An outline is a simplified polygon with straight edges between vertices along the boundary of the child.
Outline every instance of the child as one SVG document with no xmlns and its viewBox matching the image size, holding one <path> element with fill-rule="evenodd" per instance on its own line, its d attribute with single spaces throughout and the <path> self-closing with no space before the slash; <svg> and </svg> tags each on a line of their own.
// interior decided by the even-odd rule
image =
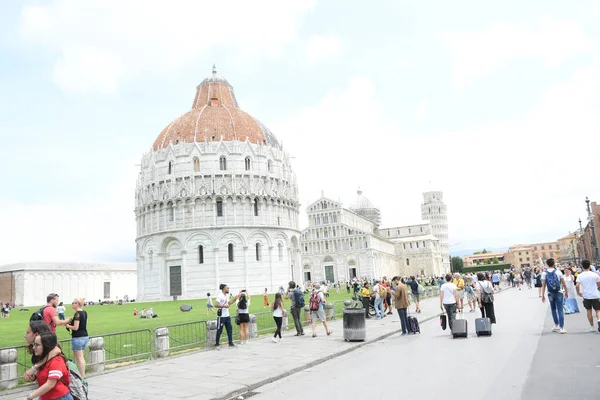
<svg viewBox="0 0 600 400">
<path fill-rule="evenodd" d="M 214 308 L 213 302 L 210 293 L 207 293 L 206 313 L 208 316 L 208 314 L 210 310 L 214 315 L 215 312 L 213 308 Z"/>
<path fill-rule="evenodd" d="M 268 307 L 269 305 L 268 297 L 267 288 L 265 288 L 263 298 L 263 304 L 264 308 Z"/>
<path fill-rule="evenodd" d="M 136 317 L 137 317 L 139 313 L 137 309 L 138 308 L 134 308 L 133 316 Z"/>
</svg>

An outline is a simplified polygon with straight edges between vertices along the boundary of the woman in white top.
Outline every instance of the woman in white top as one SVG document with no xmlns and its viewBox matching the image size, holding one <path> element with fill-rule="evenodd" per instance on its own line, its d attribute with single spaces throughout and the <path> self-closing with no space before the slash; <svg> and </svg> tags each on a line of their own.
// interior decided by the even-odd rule
<svg viewBox="0 0 600 400">
<path fill-rule="evenodd" d="M 484 274 L 480 272 L 477 273 L 478 281 L 476 287 L 477 296 L 480 306 L 480 310 L 482 314 L 482 318 L 489 318 L 491 323 L 495 324 L 496 320 L 494 307 L 493 300 L 490 302 L 483 302 L 484 297 L 484 293 L 493 295 L 494 291 L 492 283 L 488 280 L 486 278 Z"/>
<path fill-rule="evenodd" d="M 56 307 L 56 311 L 60 320 L 65 320 L 65 307 L 63 303 L 64 302 L 60 302 L 58 306 Z"/>
<path fill-rule="evenodd" d="M 275 300 L 271 306 L 271 310 L 273 311 L 273 317 L 275 321 L 277 328 L 275 332 L 272 340 L 276 343 L 278 342 L 277 337 L 281 340 L 281 331 L 284 314 L 285 313 L 283 301 L 281 293 L 277 292 L 275 296 Z"/>
<path fill-rule="evenodd" d="M 576 289 L 575 288 L 575 278 L 570 268 L 566 268 L 564 271 L 564 279 L 568 294 L 568 298 L 565 301 L 566 314 L 579 313 L 580 311 L 578 306 Z"/>
<path fill-rule="evenodd" d="M 446 274 L 445 278 L 446 282 L 440 287 L 440 308 L 445 311 L 448 317 L 448 325 L 451 331 L 456 316 L 457 306 L 459 299 L 457 287 L 452 281 L 452 274 Z"/>
</svg>

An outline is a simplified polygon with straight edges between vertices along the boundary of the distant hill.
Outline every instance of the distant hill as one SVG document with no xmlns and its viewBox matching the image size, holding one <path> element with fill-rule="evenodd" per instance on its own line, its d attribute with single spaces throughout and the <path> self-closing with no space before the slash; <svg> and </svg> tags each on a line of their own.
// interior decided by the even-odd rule
<svg viewBox="0 0 600 400">
<path fill-rule="evenodd" d="M 451 251 L 451 256 L 456 256 L 463 257 L 467 255 L 471 255 L 476 252 L 484 250 L 481 248 L 477 248 L 475 249 L 467 249 L 461 250 Z M 504 252 L 508 251 L 508 247 L 490 248 L 485 248 L 490 252 Z"/>
</svg>

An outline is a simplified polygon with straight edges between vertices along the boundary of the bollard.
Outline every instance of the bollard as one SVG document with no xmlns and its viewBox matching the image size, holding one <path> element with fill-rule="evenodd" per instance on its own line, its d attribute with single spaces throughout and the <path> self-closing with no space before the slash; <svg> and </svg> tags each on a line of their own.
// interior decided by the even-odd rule
<svg viewBox="0 0 600 400">
<path fill-rule="evenodd" d="M 105 367 L 105 360 L 104 337 L 93 337 L 89 339 L 89 349 L 87 363 L 87 371 L 92 372 L 103 372 Z"/>
<path fill-rule="evenodd" d="M 208 320 L 206 330 L 207 328 L 207 336 L 206 334 L 207 340 L 206 347 L 209 348 L 215 347 L 216 340 L 217 326 L 217 321 L 215 320 Z"/>
<path fill-rule="evenodd" d="M 169 329 L 165 327 L 155 328 L 155 353 L 158 358 L 163 357 L 167 357 L 169 354 L 170 345 L 169 347 Z"/>
<path fill-rule="evenodd" d="M 335 313 L 334 304 L 332 303 L 325 303 L 324 308 L 326 319 L 328 321 L 334 320 L 335 318 Z"/>
<path fill-rule="evenodd" d="M 13 348 L 8 349 L 0 350 L 0 389 L 11 389 L 17 386 L 18 382 L 18 367 L 17 360 L 18 356 L 17 349 Z"/>
<path fill-rule="evenodd" d="M 343 305 L 344 303 L 344 308 L 350 308 L 352 304 L 352 300 L 348 299 L 346 300 L 344 300 Z"/>
<path fill-rule="evenodd" d="M 304 324 L 307 325 L 312 325 L 311 314 L 309 306 L 305 306 L 304 309 Z"/>
<path fill-rule="evenodd" d="M 249 317 L 250 320 L 249 325 L 249 339 L 254 339 L 258 337 L 258 332 L 256 319 L 256 315 L 254 314 L 250 314 Z"/>
<path fill-rule="evenodd" d="M 284 317 L 283 315 L 282 322 L 282 332 L 284 332 L 288 330 L 288 315 L 290 315 L 286 313 Z"/>
</svg>

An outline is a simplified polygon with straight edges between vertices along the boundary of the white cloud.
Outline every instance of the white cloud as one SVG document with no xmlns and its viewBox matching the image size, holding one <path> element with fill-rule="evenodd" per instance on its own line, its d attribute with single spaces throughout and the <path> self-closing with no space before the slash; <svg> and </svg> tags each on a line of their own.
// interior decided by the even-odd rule
<svg viewBox="0 0 600 400">
<path fill-rule="evenodd" d="M 55 0 L 50 4 L 26 6 L 22 10 L 21 27 L 22 36 L 29 42 L 40 46 L 55 55 L 54 81 L 68 91 L 109 93 L 117 91 L 122 83 L 143 73 L 172 74 L 189 65 L 202 54 L 224 47 L 228 49 L 224 57 L 245 60 L 232 65 L 252 64 L 263 58 L 277 58 L 281 56 L 285 46 L 297 40 L 299 19 L 313 9 L 316 0 L 294 0 L 288 1 L 268 0 L 252 1 L 236 0 L 227 2 L 184 0 L 152 5 L 146 1 L 136 0 L 117 1 L 97 0 L 82 2 L 71 0 Z"/>
<path fill-rule="evenodd" d="M 454 56 L 453 79 L 455 85 L 462 86 L 490 73 L 511 59 L 519 57 L 527 57 L 540 58 L 547 67 L 556 66 L 575 54 L 593 51 L 594 43 L 584 32 L 580 25 L 573 22 L 548 19 L 541 19 L 536 23 L 528 25 L 512 25 L 501 23 L 497 23 L 483 31 L 448 32 L 442 35 L 442 39 L 447 43 Z"/>
<path fill-rule="evenodd" d="M 306 57 L 310 64 L 315 64 L 330 60 L 338 56 L 342 49 L 342 41 L 340 37 L 334 34 L 328 34 L 326 35 L 311 35 L 307 41 L 306 48 Z"/>
<path fill-rule="evenodd" d="M 593 161 L 582 150 L 599 148 L 600 115 L 596 112 L 600 106 L 600 63 L 581 70 L 569 79 L 548 89 L 543 96 L 543 101 L 523 119 L 480 126 L 468 132 L 439 131 L 433 136 L 402 132 L 397 121 L 383 113 L 376 89 L 367 77 L 354 77 L 343 90 L 334 90 L 314 106 L 303 110 L 286 120 L 271 125 L 285 137 L 287 149 L 295 156 L 294 165 L 299 181 L 302 204 L 306 205 L 318 199 L 323 189 L 326 196 L 344 201 L 347 207 L 353 200 L 353 194 L 358 186 L 362 186 L 365 195 L 381 209 L 384 227 L 412 223 L 420 218 L 421 192 L 432 188 L 426 183 L 431 180 L 440 186 L 433 187 L 444 191 L 449 210 L 450 243 L 462 243 L 456 248 L 495 247 L 530 241 L 554 240 L 575 229 L 577 218 L 584 215 L 584 196 L 599 200 L 597 188 L 593 184 Z"/>
</svg>

